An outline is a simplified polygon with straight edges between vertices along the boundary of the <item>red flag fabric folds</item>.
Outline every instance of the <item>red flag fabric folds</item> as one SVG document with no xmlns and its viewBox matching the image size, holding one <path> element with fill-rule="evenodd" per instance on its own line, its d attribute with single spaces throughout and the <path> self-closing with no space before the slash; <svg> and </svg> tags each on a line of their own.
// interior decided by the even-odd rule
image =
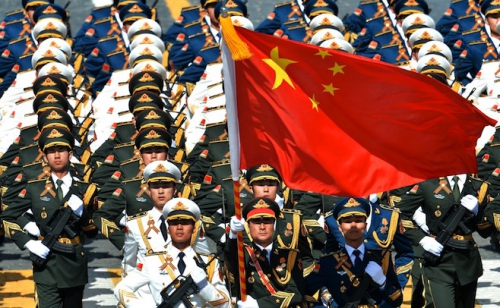
<svg viewBox="0 0 500 308">
<path fill-rule="evenodd" d="M 476 172 L 475 145 L 485 125 L 495 125 L 495 121 L 485 116 L 466 100 L 444 85 L 428 77 L 374 60 L 265 35 L 236 27 L 239 38 L 247 44 L 252 55 L 249 59 L 234 62 L 234 76 L 225 76 L 234 81 L 225 83 L 234 85 L 237 101 L 237 119 L 239 127 L 241 169 L 264 163 L 272 164 L 279 170 L 285 182 L 290 188 L 344 196 L 362 196 L 419 182 L 426 179 L 455 174 Z"/>
</svg>

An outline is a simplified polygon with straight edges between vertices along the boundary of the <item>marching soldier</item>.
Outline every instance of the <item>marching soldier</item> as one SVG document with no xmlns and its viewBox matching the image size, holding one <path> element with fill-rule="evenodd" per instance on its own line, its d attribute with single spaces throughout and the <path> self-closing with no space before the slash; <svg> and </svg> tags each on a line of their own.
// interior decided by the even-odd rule
<svg viewBox="0 0 500 308">
<path fill-rule="evenodd" d="M 415 257 L 420 260 L 426 298 L 431 297 L 435 307 L 474 307 L 478 278 L 482 275 L 483 271 L 481 259 L 477 246 L 472 236 L 473 231 L 477 231 L 484 235 L 481 226 L 484 221 L 484 208 L 487 201 L 488 184 L 465 174 L 432 179 L 416 184 L 404 193 L 400 193 L 403 189 L 396 191 L 391 198 L 394 205 L 401 210 L 405 234 L 415 246 Z M 419 218 L 416 212 L 421 206 L 424 216 Z M 450 234 L 449 239 L 443 240 L 444 233 Z"/>
<path fill-rule="evenodd" d="M 385 259 L 385 254 L 390 254 L 389 250 L 369 250 L 363 242 L 367 224 L 366 220 L 370 212 L 370 205 L 364 198 L 342 198 L 336 205 L 332 214 L 338 223 L 338 228 L 345 238 L 345 246 L 338 252 L 327 254 L 321 257 L 314 270 L 306 279 L 308 292 L 314 293 L 325 285 L 336 303 L 341 307 L 349 304 L 353 307 L 365 307 L 364 305 L 374 306 L 384 301 L 392 307 L 399 307 L 402 303 L 402 292 L 390 257 Z"/>
<path fill-rule="evenodd" d="M 238 261 L 235 257 L 237 254 L 236 233 L 245 230 L 245 220 L 248 227 L 249 243 L 244 243 L 245 273 L 247 296 L 246 301 L 237 301 L 238 307 L 293 307 L 301 305 L 304 282 L 301 257 L 297 249 L 280 246 L 277 240 L 273 240 L 275 236 L 275 223 L 280 214 L 279 206 L 275 201 L 267 198 L 253 198 L 243 206 L 243 220 L 238 220 L 234 215 L 231 220 L 229 238 L 225 248 L 227 262 L 229 271 L 234 277 L 234 282 L 237 286 L 239 281 Z"/>
<path fill-rule="evenodd" d="M 93 186 L 86 183 L 74 180 L 68 170 L 68 165 L 71 158 L 74 145 L 74 139 L 71 133 L 64 128 L 51 127 L 44 130 L 41 134 L 39 141 L 39 147 L 44 153 L 44 158 L 50 167 L 51 175 L 48 179 L 30 181 L 13 203 L 9 205 L 1 215 L 6 232 L 20 249 L 28 249 L 32 255 L 33 265 L 33 276 L 36 287 L 36 296 L 39 307 L 82 307 L 83 292 L 85 285 L 88 281 L 87 266 L 87 255 L 83 248 L 84 234 L 89 237 L 95 237 L 97 230 L 91 220 L 91 201 L 94 195 Z M 31 208 L 34 219 L 41 232 L 41 237 L 33 240 L 28 234 L 24 233 L 15 220 Z"/>
<path fill-rule="evenodd" d="M 143 285 L 149 285 L 156 305 L 162 307 L 162 302 L 166 302 L 166 307 L 188 307 L 192 305 L 199 307 L 203 307 L 207 305 L 211 307 L 229 307 L 229 294 L 224 284 L 218 262 L 213 256 L 200 256 L 194 249 L 192 245 L 192 237 L 196 234 L 196 230 L 200 217 L 200 211 L 198 207 L 193 201 L 183 198 L 173 198 L 163 206 L 163 202 L 156 204 L 154 209 L 131 219 L 128 223 L 130 232 L 129 236 L 134 238 L 145 254 L 140 263 L 115 287 L 115 297 L 126 307 L 138 307 L 144 305 L 133 292 Z M 149 184 L 152 191 L 165 184 L 161 179 L 176 179 L 167 171 L 159 169 L 159 163 L 149 178 L 153 180 Z M 177 294 L 182 291 L 185 283 L 192 289 L 185 288 L 184 294 Z M 162 222 L 159 224 L 154 222 L 148 223 L 151 219 Z M 167 236 L 169 236 L 168 244 L 165 244 Z M 147 220 L 148 228 L 144 225 Z"/>
</svg>

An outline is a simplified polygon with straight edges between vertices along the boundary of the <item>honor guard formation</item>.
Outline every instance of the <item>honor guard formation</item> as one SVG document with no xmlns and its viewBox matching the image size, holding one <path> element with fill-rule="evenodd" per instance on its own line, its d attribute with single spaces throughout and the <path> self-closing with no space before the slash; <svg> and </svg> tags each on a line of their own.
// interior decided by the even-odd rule
<svg viewBox="0 0 500 308">
<path fill-rule="evenodd" d="M 222 69 L 220 17 L 230 16 L 233 26 L 377 60 L 433 78 L 451 88 L 492 119 L 500 119 L 498 98 L 500 94 L 500 0 L 453 0 L 439 21 L 428 16 L 432 8 L 423 0 L 361 0 L 354 11 L 341 18 L 335 0 L 291 0 L 275 5 L 261 24 L 253 25 L 244 0 L 201 0 L 198 5 L 183 8 L 174 23 L 160 26 L 156 2 L 141 0 L 98 0 L 80 29 L 70 29 L 68 10 L 51 0 L 22 0 L 22 7 L 6 14 L 0 26 L 0 128 L 1 242 L 6 234 L 21 250 L 28 250 L 32 261 L 35 301 L 38 307 L 81 307 L 88 278 L 88 254 L 84 248 L 86 238 L 93 238 L 100 232 L 123 254 L 121 279 L 113 291 L 118 307 L 401 307 L 405 286 L 412 286 L 403 299 L 414 307 L 474 307 L 479 278 L 483 273 L 482 260 L 472 234 L 476 232 L 500 250 L 500 131 L 488 126 L 476 144 L 478 174 L 445 175 L 409 186 L 365 196 L 330 196 L 288 187 L 274 167 L 264 162 L 240 172 L 241 219 L 236 214 Z M 238 235 L 243 237 L 243 253 L 238 255 Z M 240 292 L 241 282 L 246 282 L 245 292 Z"/>
</svg>

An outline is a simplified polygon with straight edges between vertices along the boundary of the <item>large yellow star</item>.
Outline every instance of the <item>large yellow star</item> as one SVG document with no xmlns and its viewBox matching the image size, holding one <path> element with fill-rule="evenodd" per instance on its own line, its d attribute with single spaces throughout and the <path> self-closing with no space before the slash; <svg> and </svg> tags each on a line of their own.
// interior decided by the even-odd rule
<svg viewBox="0 0 500 308">
<path fill-rule="evenodd" d="M 317 100 L 316 102 L 315 96 L 314 93 L 312 98 L 309 98 L 312 104 L 312 108 L 317 110 L 318 111 L 319 111 L 318 106 L 320 104 Z"/>
<path fill-rule="evenodd" d="M 271 67 L 276 73 L 276 78 L 273 86 L 273 90 L 277 88 L 282 84 L 283 80 L 287 83 L 294 89 L 295 88 L 289 76 L 286 72 L 287 66 L 298 62 L 292 60 L 279 57 L 278 47 L 276 47 L 271 50 L 270 59 L 263 59 L 263 61 Z"/>
<path fill-rule="evenodd" d="M 333 71 L 333 75 L 334 77 L 337 73 L 341 73 L 344 74 L 343 69 L 346 66 L 344 65 L 340 65 L 337 63 L 335 63 L 335 66 L 328 69 L 329 70 Z"/>
<path fill-rule="evenodd" d="M 325 59 L 326 56 L 331 56 L 331 55 L 328 51 L 324 50 L 319 50 L 318 53 L 314 54 L 322 57 L 322 59 Z"/>
<path fill-rule="evenodd" d="M 331 94 L 333 97 L 334 95 L 334 91 L 338 90 L 340 88 L 336 88 L 332 86 L 334 85 L 332 83 L 328 85 L 321 85 L 324 87 L 324 91 L 322 92 L 327 92 Z"/>
</svg>

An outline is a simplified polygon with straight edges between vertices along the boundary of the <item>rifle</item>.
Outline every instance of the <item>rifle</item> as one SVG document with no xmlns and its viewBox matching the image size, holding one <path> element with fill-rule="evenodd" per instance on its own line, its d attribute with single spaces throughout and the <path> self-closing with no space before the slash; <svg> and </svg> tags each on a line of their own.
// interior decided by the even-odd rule
<svg viewBox="0 0 500 308">
<path fill-rule="evenodd" d="M 454 204 L 452 210 L 451 208 L 441 220 L 438 224 L 438 228 L 441 230 L 435 239 L 442 245 L 446 246 L 458 226 L 467 234 L 471 232 L 465 225 L 462 221 L 463 217 L 468 212 L 466 208 L 457 204 Z M 425 251 L 423 255 L 425 264 L 436 265 L 439 261 L 442 255 L 437 256 L 427 251 Z"/>
<path fill-rule="evenodd" d="M 180 275 L 159 293 L 163 297 L 163 301 L 157 308 L 173 308 L 177 303 L 182 302 L 187 307 L 194 307 L 192 303 L 189 300 L 190 295 L 198 293 L 199 291 L 191 276 L 186 276 Z M 217 257 L 222 251 L 222 250 L 216 254 L 212 260 L 207 264 L 204 263 L 200 256 L 196 255 L 194 258 L 198 266 L 206 270 L 208 266 L 213 260 L 217 259 Z"/>
<path fill-rule="evenodd" d="M 62 244 L 57 241 L 59 237 L 63 230 L 65 230 L 70 238 L 74 238 L 77 234 L 67 225 L 71 218 L 75 216 L 71 208 L 69 207 L 61 207 L 53 214 L 48 224 L 43 228 L 46 232 L 45 236 L 41 242 L 52 251 L 57 251 L 63 253 L 74 253 L 75 249 L 73 245 Z M 40 257 L 34 254 L 30 254 L 30 260 L 37 266 L 42 267 L 46 264 L 48 260 L 48 255 L 46 259 Z"/>
</svg>

